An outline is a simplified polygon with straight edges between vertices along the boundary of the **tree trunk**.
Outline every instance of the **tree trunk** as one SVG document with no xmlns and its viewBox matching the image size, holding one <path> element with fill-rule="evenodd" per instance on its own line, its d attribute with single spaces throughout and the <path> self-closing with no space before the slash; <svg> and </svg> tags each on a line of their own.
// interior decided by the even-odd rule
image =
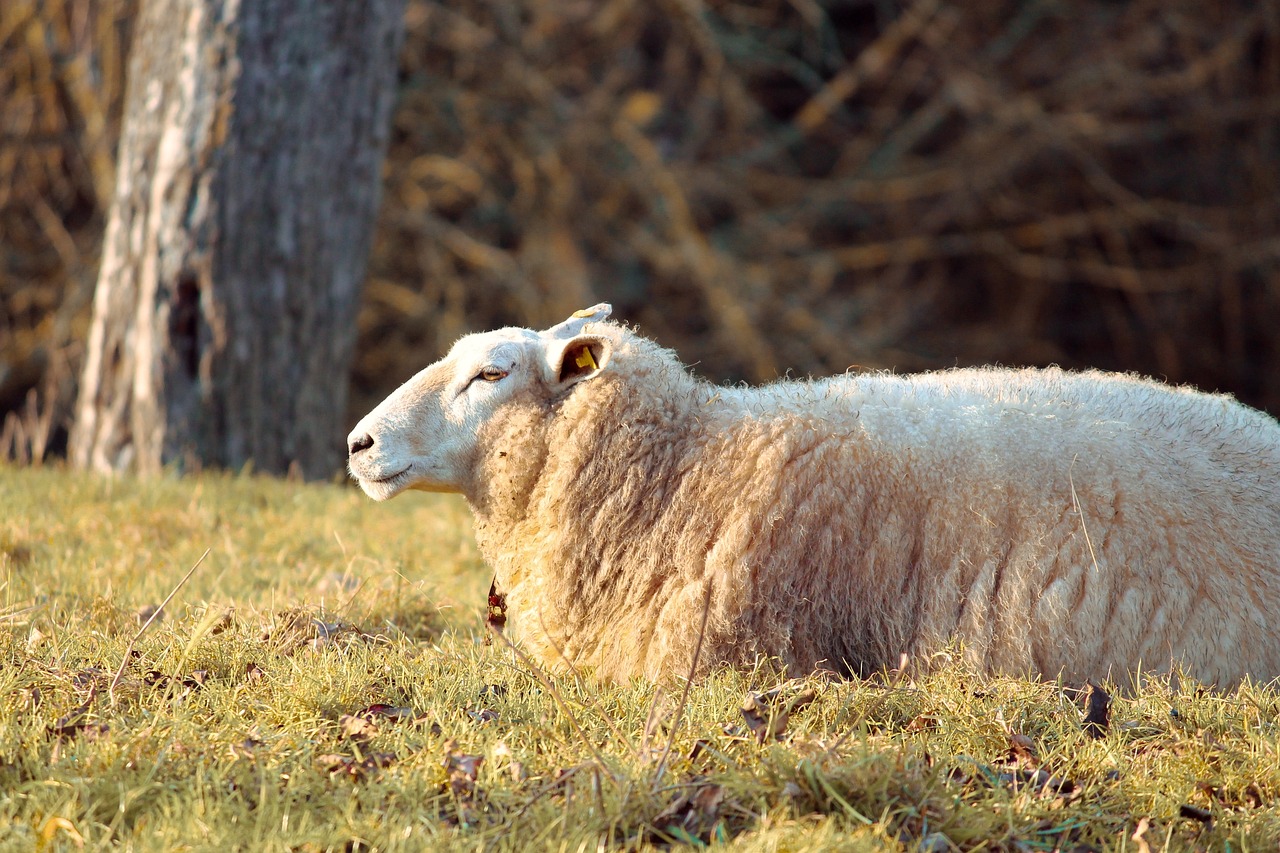
<svg viewBox="0 0 1280 853">
<path fill-rule="evenodd" d="M 347 378 L 355 337 L 355 315 L 377 207 L 403 22 L 403 0 L 145 0 L 133 43 L 115 197 L 110 211 L 70 454 L 74 464 L 91 469 L 155 472 L 167 465 L 242 467 L 280 473 L 296 465 L 307 478 L 330 476 L 340 465 Z"/>
</svg>

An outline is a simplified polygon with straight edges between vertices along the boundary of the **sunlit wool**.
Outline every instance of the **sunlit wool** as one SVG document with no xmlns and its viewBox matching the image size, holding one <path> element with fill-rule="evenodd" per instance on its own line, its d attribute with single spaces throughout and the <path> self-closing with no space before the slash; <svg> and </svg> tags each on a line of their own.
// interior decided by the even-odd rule
<svg viewBox="0 0 1280 853">
<path fill-rule="evenodd" d="M 689 672 L 709 586 L 709 611 L 699 667 L 750 664 L 759 655 L 775 656 L 795 672 L 822 666 L 859 674 L 898 664 L 903 653 L 919 662 L 958 637 L 972 664 L 985 672 L 1060 676 L 1075 682 L 1182 664 L 1195 678 L 1224 685 L 1280 675 L 1280 425 L 1230 399 L 1123 375 L 1039 370 L 965 369 L 915 375 L 867 374 L 748 387 L 718 387 L 693 377 L 672 352 L 612 322 L 603 306 L 543 333 L 512 329 L 465 337 L 445 359 L 414 377 L 355 428 L 374 445 L 352 456 L 351 470 L 370 494 L 382 500 L 410 487 L 462 492 L 474 511 L 479 545 L 507 597 L 513 633 L 526 649 L 553 668 L 571 662 L 605 679 L 664 678 Z M 562 380 L 560 366 L 589 344 L 595 357 L 588 368 Z M 463 384 L 492 362 L 506 373 L 500 381 Z M 375 481 L 406 466 L 410 473 L 386 486 Z"/>
</svg>

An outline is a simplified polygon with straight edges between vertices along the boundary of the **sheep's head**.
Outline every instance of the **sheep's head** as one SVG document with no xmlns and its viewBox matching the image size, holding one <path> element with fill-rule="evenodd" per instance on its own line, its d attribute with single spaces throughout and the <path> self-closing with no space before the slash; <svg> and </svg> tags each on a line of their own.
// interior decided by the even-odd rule
<svg viewBox="0 0 1280 853">
<path fill-rule="evenodd" d="M 606 366 L 612 351 L 608 338 L 583 332 L 587 323 L 605 320 L 612 310 L 607 303 L 577 313 L 562 323 L 542 332 L 514 327 L 465 336 L 456 343 L 446 357 L 415 375 L 360 421 L 348 437 L 350 473 L 369 496 L 380 502 L 408 489 L 442 492 L 460 492 L 476 456 L 478 432 L 499 407 L 525 394 L 554 399 L 578 383 L 595 377 Z"/>
</svg>

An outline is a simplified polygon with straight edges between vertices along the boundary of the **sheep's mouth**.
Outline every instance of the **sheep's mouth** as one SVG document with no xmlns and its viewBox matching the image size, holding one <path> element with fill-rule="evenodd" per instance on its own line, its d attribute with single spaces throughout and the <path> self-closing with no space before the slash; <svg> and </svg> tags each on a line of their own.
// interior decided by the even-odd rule
<svg viewBox="0 0 1280 853">
<path fill-rule="evenodd" d="M 381 485 L 397 485 L 399 480 L 409 473 L 409 467 L 407 467 L 399 472 L 382 478 L 366 478 L 366 482 Z"/>
<path fill-rule="evenodd" d="M 370 497 L 377 501 L 384 501 L 397 494 L 404 489 L 412 477 L 411 470 L 412 466 L 408 466 L 396 473 L 382 477 L 355 475 L 362 490 Z"/>
</svg>

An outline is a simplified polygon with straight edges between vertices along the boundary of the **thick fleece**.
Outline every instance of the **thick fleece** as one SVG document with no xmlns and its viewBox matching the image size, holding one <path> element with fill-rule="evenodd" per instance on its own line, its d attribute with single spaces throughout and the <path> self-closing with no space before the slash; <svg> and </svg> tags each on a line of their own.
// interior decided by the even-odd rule
<svg viewBox="0 0 1280 853">
<path fill-rule="evenodd" d="M 607 679 L 662 678 L 688 673 L 709 585 L 710 611 L 699 669 L 774 655 L 795 672 L 822 666 L 859 674 L 898 664 L 902 653 L 920 661 L 958 637 L 972 663 L 986 672 L 1059 676 L 1075 682 L 1182 664 L 1194 678 L 1223 685 L 1280 676 L 1280 425 L 1232 400 L 1124 375 L 1037 370 L 972 369 L 912 375 L 852 375 L 754 388 L 714 386 L 694 378 L 672 353 L 616 324 L 598 322 L 584 328 L 604 345 L 599 371 L 567 387 L 532 379 L 484 417 L 456 485 L 474 509 L 479 545 L 506 593 L 512 628 L 525 647 L 550 666 L 571 662 Z"/>
</svg>

